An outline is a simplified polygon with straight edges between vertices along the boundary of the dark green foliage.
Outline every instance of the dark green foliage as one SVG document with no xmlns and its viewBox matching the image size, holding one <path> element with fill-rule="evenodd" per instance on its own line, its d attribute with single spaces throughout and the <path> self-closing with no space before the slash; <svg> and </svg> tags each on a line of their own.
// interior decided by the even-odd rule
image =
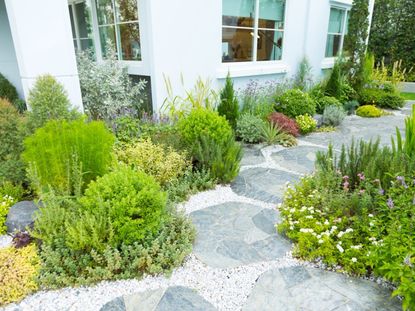
<svg viewBox="0 0 415 311">
<path fill-rule="evenodd" d="M 229 73 L 226 78 L 225 85 L 220 94 L 220 102 L 218 108 L 217 108 L 219 115 L 224 116 L 228 121 L 232 128 L 235 129 L 239 113 L 239 108 L 238 101 L 234 93 L 233 83 Z"/>
<path fill-rule="evenodd" d="M 6 99 L 7 100 L 11 103 L 15 103 L 14 102 L 19 99 L 18 96 L 18 94 L 16 89 L 1 73 L 0 75 L 0 98 Z"/>
<path fill-rule="evenodd" d="M 293 89 L 286 92 L 282 95 L 277 97 L 275 107 L 276 111 L 280 112 L 284 114 L 289 117 L 294 118 L 299 115 L 307 114 L 313 116 L 316 111 L 316 104 L 314 100 L 306 93 L 305 93 L 297 89 Z"/>
<path fill-rule="evenodd" d="M 347 113 L 349 115 L 355 114 L 354 113 L 358 106 L 359 108 L 359 102 L 355 100 L 351 101 L 348 101 L 343 104 L 344 109 Z"/>
<path fill-rule="evenodd" d="M 390 88 L 387 88 L 388 92 L 384 89 L 373 88 L 371 89 L 364 89 L 360 92 L 359 101 L 361 105 L 375 105 L 383 108 L 396 109 L 402 108 L 404 106 L 405 102 L 404 98 L 397 93 L 390 92 Z"/>
<path fill-rule="evenodd" d="M 0 98 L 0 184 L 5 181 L 9 181 L 16 184 L 24 183 L 25 179 L 25 168 L 24 164 L 21 160 L 20 156 L 23 150 L 24 129 L 23 131 L 24 122 L 22 118 L 14 107 L 6 100 Z"/>
<path fill-rule="evenodd" d="M 45 75 L 37 78 L 35 83 L 29 94 L 28 100 L 31 110 L 28 115 L 28 126 L 31 131 L 43 126 L 48 120 L 60 120 L 58 119 L 71 120 L 75 119 L 80 116 L 75 110 L 71 110 L 71 105 L 70 103 L 63 85 L 56 81 L 56 79 L 50 75 Z"/>
<path fill-rule="evenodd" d="M 340 101 L 334 97 L 330 96 L 324 96 L 317 100 L 316 101 L 316 108 L 317 106 L 316 112 L 320 114 L 322 114 L 327 106 L 335 106 L 342 107 L 342 105 Z"/>
<path fill-rule="evenodd" d="M 137 172 L 128 167 L 119 167 L 114 171 L 105 175 L 90 183 L 83 197 L 79 200 L 85 213 L 79 220 L 80 224 L 76 223 L 71 227 L 74 231 L 73 238 L 85 236 L 94 230 L 89 230 L 88 226 L 94 227 L 98 234 L 97 237 L 107 237 L 105 242 L 111 246 L 132 245 L 136 242 L 142 241 L 151 234 L 155 234 L 159 229 L 166 212 L 166 197 L 165 193 L 161 192 L 160 187 L 153 178 L 141 172 Z M 78 240 L 79 248 L 84 249 L 81 240 Z M 71 249 L 78 249 L 72 246 Z M 89 220 L 86 216 L 90 215 Z"/>
<path fill-rule="evenodd" d="M 212 177 L 223 183 L 229 183 L 238 175 L 240 167 L 240 163 L 242 156 L 242 147 L 237 143 L 232 135 L 225 137 L 219 144 L 213 139 L 208 136 L 202 135 L 194 148 L 193 156 L 197 166 L 200 168 L 205 169 L 210 171 Z"/>
<path fill-rule="evenodd" d="M 366 88 L 362 90 L 361 90 L 359 94 L 359 103 L 362 105 L 378 105 L 380 102 L 382 97 L 388 94 L 384 91 L 380 89 L 375 88 L 371 89 L 366 89 Z"/>
<path fill-rule="evenodd" d="M 322 121 L 324 125 L 331 126 L 337 126 L 341 124 L 344 119 L 346 115 L 346 111 L 345 113 L 343 106 L 331 105 L 333 106 L 326 106 L 323 113 Z"/>
<path fill-rule="evenodd" d="M 341 86 L 342 82 L 341 69 L 339 64 L 337 63 L 336 62 L 331 72 L 330 77 L 326 85 L 325 90 L 325 94 L 328 96 L 334 97 L 338 99 L 341 97 Z"/>
<path fill-rule="evenodd" d="M 106 127 L 103 122 L 95 121 L 87 123 L 83 120 L 69 121 L 50 121 L 43 127 L 38 129 L 33 135 L 28 137 L 25 141 L 25 150 L 23 154 L 23 159 L 31 168 L 32 181 L 37 181 L 38 185 L 34 185 L 39 194 L 47 190 L 49 186 L 59 193 L 66 193 L 71 194 L 75 193 L 75 184 L 79 184 L 79 179 L 81 179 L 81 183 L 85 188 L 90 181 L 106 173 L 110 166 L 113 158 L 111 153 L 114 141 L 114 137 Z"/>
<path fill-rule="evenodd" d="M 380 99 L 378 106 L 382 108 L 397 109 L 401 108 L 404 106 L 405 102 L 404 98 L 403 98 L 398 94 L 385 93 Z"/>
</svg>

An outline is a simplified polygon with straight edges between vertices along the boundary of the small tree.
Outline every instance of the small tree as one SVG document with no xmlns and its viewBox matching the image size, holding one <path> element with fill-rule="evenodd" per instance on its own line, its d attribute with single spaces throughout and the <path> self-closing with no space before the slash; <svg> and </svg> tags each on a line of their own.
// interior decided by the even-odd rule
<svg viewBox="0 0 415 311">
<path fill-rule="evenodd" d="M 326 86 L 325 93 L 327 96 L 331 96 L 337 98 L 338 100 L 341 96 L 341 89 L 342 85 L 341 80 L 342 79 L 340 65 L 336 62 L 333 68 Z"/>
<path fill-rule="evenodd" d="M 233 83 L 229 73 L 226 78 L 225 86 L 222 90 L 220 94 L 220 102 L 218 108 L 218 113 L 226 118 L 233 129 L 235 129 L 239 113 L 239 108 L 238 101 L 234 93 Z"/>
</svg>

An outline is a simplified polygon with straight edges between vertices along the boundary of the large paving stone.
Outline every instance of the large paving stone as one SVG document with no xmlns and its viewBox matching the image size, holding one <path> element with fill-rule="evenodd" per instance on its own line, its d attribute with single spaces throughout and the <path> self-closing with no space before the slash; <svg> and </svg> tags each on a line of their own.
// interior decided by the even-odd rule
<svg viewBox="0 0 415 311">
<path fill-rule="evenodd" d="M 12 233 L 17 230 L 18 231 L 25 231 L 27 227 L 32 227 L 34 220 L 34 214 L 38 209 L 37 205 L 32 201 L 22 201 L 13 205 L 10 209 L 8 213 L 5 225 L 6 225 L 8 233 Z"/>
<path fill-rule="evenodd" d="M 295 148 L 285 149 L 278 152 L 272 154 L 272 158 L 275 163 L 284 168 L 297 173 L 304 174 L 311 173 L 314 169 L 314 165 L 316 157 L 316 153 L 319 151 L 327 152 L 327 149 L 317 147 L 309 146 L 299 146 Z"/>
<path fill-rule="evenodd" d="M 281 202 L 286 182 L 293 182 L 298 180 L 299 176 L 294 174 L 274 169 L 264 168 L 252 168 L 241 171 L 239 175 L 231 185 L 232 190 L 237 194 L 251 198 L 271 203 L 277 203 Z"/>
<path fill-rule="evenodd" d="M 374 310 L 379 311 L 388 311 L 401 310 L 400 303 L 397 299 L 390 299 L 390 291 L 372 282 L 354 278 L 349 278 L 344 275 L 312 268 L 300 266 L 276 269 L 265 272 L 258 280 L 253 289 L 243 309 L 244 311 L 259 310 L 265 311 L 270 310 L 296 310 L 312 311 L 316 310 L 321 311 L 340 311 L 345 310 L 352 311 L 370 311 Z"/>
<path fill-rule="evenodd" d="M 190 216 L 197 230 L 197 236 L 193 251 L 196 256 L 203 262 L 211 267 L 220 268 L 228 268 L 261 261 L 268 261 L 283 257 L 286 252 L 290 250 L 291 246 L 290 242 L 276 233 L 275 226 L 279 219 L 277 210 L 265 209 L 254 205 L 235 202 L 229 202 L 196 211 L 191 213 Z"/>
<path fill-rule="evenodd" d="M 253 165 L 257 165 L 262 163 L 266 161 L 261 151 L 262 145 L 254 144 L 250 145 L 244 145 L 243 148 L 243 156 L 241 162 L 241 166 Z"/>
<path fill-rule="evenodd" d="M 212 311 L 216 310 L 213 305 L 208 302 L 195 291 L 189 288 L 178 286 L 174 286 L 166 289 L 148 290 L 147 291 L 119 297 L 109 302 L 102 307 L 100 311 L 148 311 L 152 310 L 157 311 L 170 311 L 174 310 L 189 311 Z"/>
</svg>

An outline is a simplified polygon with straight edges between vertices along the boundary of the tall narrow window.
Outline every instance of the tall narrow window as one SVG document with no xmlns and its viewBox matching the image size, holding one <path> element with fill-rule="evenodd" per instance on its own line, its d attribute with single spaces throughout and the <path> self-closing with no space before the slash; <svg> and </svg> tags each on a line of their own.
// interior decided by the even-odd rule
<svg viewBox="0 0 415 311">
<path fill-rule="evenodd" d="M 96 0 L 96 4 L 100 41 L 103 55 L 105 58 L 108 48 L 108 41 L 112 44 L 116 50 L 117 56 L 119 60 L 141 60 L 141 51 L 139 29 L 138 15 L 137 0 Z"/>
<path fill-rule="evenodd" d="M 276 60 L 280 60 L 282 55 L 284 23 L 285 0 L 222 0 L 222 62 L 229 62 L 266 61 Z"/>
<path fill-rule="evenodd" d="M 342 50 L 345 36 L 347 31 L 347 23 L 348 15 L 346 10 L 337 8 L 331 8 L 329 22 L 327 39 L 325 57 L 336 57 Z"/>
<path fill-rule="evenodd" d="M 90 15 L 90 9 L 84 1 L 69 3 L 69 9 L 73 39 L 75 48 L 78 50 L 94 49 L 94 43 L 92 37 L 92 31 Z"/>
</svg>

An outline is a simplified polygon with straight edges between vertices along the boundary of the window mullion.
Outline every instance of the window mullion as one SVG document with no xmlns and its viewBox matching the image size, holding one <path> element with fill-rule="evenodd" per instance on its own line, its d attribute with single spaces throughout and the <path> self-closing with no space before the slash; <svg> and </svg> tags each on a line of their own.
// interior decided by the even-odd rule
<svg viewBox="0 0 415 311">
<path fill-rule="evenodd" d="M 97 10 L 95 0 L 92 0 L 89 2 L 91 10 L 92 28 L 92 32 L 94 45 L 95 49 L 95 53 L 97 61 L 103 61 L 102 52 L 100 38 L 98 23 Z"/>
<path fill-rule="evenodd" d="M 78 21 L 75 8 L 75 3 L 74 3 L 70 5 L 72 12 L 74 25 L 75 31 L 75 37 L 77 44 L 78 50 L 81 50 L 80 34 L 79 33 Z"/>
<path fill-rule="evenodd" d="M 343 25 L 342 30 L 340 43 L 339 50 L 340 54 L 343 54 L 343 50 L 344 40 L 346 29 L 347 22 L 348 12 L 347 10 L 344 10 L 345 14 L 344 15 Z"/>
<path fill-rule="evenodd" d="M 253 46 L 253 52 L 252 59 L 255 63 L 257 60 L 257 55 L 258 37 L 258 33 L 259 15 L 259 0 L 256 0 L 255 3 L 255 8 L 254 13 L 255 17 L 254 22 L 254 32 L 253 41 L 254 39 Z"/>
<path fill-rule="evenodd" d="M 115 0 L 112 0 L 113 7 L 114 23 L 115 41 L 116 47 L 115 47 L 117 51 L 118 60 L 122 60 L 121 55 L 121 41 L 119 29 L 119 25 L 117 17 L 117 9 L 116 5 Z"/>
</svg>

